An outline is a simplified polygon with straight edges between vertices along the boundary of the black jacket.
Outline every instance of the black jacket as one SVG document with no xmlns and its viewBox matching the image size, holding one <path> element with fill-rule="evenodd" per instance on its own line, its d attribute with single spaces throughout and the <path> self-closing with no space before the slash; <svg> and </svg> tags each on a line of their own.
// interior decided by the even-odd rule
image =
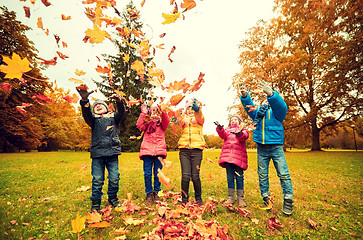
<svg viewBox="0 0 363 240">
<path fill-rule="evenodd" d="M 92 113 L 90 105 L 88 100 L 83 102 L 81 99 L 80 104 L 82 108 L 82 114 L 84 118 L 86 123 L 90 126 L 92 130 L 91 153 L 91 158 L 95 158 L 108 156 L 119 155 L 121 154 L 121 148 L 120 141 L 118 133 L 118 126 L 123 115 L 125 111 L 125 107 L 123 101 L 119 102 L 116 102 L 117 107 L 117 111 L 113 113 L 108 112 L 105 114 L 100 115 Z"/>
</svg>

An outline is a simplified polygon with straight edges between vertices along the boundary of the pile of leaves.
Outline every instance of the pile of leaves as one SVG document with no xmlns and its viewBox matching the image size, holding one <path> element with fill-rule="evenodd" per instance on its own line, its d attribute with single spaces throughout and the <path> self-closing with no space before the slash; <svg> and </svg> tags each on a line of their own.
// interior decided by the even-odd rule
<svg viewBox="0 0 363 240">
<path fill-rule="evenodd" d="M 132 201 L 132 193 L 128 193 L 126 198 L 122 203 L 121 207 L 113 208 L 108 206 L 100 211 L 100 213 L 95 212 L 89 213 L 82 217 L 80 217 L 78 212 L 76 219 L 72 219 L 72 233 L 78 233 L 78 239 L 83 238 L 79 234 L 86 228 L 106 228 L 112 226 L 112 221 L 116 218 L 121 218 L 124 226 L 118 227 L 114 226 L 115 230 L 112 232 L 116 235 L 115 239 L 126 239 L 126 235 L 131 232 L 127 228 L 132 225 L 136 226 L 148 224 L 156 226 L 149 232 L 140 234 L 141 239 L 223 239 L 225 240 L 232 239 L 228 233 L 228 225 L 222 226 L 213 218 L 206 220 L 207 216 L 216 214 L 216 207 L 219 202 L 211 198 L 207 199 L 204 205 L 200 207 L 193 201 L 188 202 L 185 206 L 181 205 L 181 193 L 170 192 L 161 192 L 161 201 L 159 201 L 151 208 L 137 204 Z M 240 208 L 232 208 L 235 212 L 240 214 L 244 217 L 249 217 L 250 213 L 248 210 Z M 141 218 L 149 214 L 154 216 L 152 220 L 148 220 Z M 136 214 L 141 217 L 132 217 Z M 228 209 L 232 209 L 230 205 Z M 147 221 L 151 221 L 149 224 Z"/>
</svg>

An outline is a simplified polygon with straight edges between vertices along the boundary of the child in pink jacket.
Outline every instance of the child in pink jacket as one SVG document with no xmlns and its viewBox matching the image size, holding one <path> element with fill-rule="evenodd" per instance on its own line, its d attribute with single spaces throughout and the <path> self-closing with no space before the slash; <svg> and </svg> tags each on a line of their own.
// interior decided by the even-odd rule
<svg viewBox="0 0 363 240">
<path fill-rule="evenodd" d="M 219 160 L 219 165 L 224 168 L 226 168 L 227 176 L 228 194 L 228 198 L 225 204 L 233 204 L 235 200 L 235 184 L 237 189 L 237 196 L 238 204 L 243 207 L 247 206 L 247 205 L 244 199 L 244 170 L 247 170 L 248 166 L 248 160 L 246 148 L 246 141 L 249 136 L 249 134 L 242 121 L 240 117 L 235 115 L 230 118 L 228 128 L 224 129 L 217 121 L 216 123 L 217 127 L 216 130 L 218 134 L 224 141 L 221 152 Z"/>
<path fill-rule="evenodd" d="M 160 106 L 155 106 L 150 109 L 149 110 L 145 104 L 141 106 L 141 111 L 142 111 L 136 124 L 137 128 L 144 132 L 143 139 L 140 149 L 139 157 L 143 162 L 144 177 L 146 197 L 146 205 L 149 206 L 153 203 L 154 199 L 156 201 L 160 200 L 158 193 L 161 189 L 161 184 L 157 176 L 158 172 L 158 169 L 162 169 L 162 162 L 157 158 L 161 157 L 163 159 L 167 158 L 167 154 L 165 138 L 165 132 L 168 126 L 169 122 L 169 118 L 166 112 L 162 111 Z M 154 175 L 154 188 L 152 182 L 152 178 Z"/>
</svg>

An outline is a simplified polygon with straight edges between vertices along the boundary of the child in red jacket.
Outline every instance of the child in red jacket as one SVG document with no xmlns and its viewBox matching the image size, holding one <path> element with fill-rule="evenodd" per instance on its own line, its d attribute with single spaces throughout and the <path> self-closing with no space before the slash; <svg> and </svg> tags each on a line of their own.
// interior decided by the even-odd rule
<svg viewBox="0 0 363 240">
<path fill-rule="evenodd" d="M 248 160 L 246 148 L 246 141 L 249 136 L 249 134 L 242 121 L 240 117 L 235 115 L 230 118 L 228 128 L 224 129 L 217 121 L 216 123 L 217 127 L 216 130 L 218 134 L 224 141 L 221 152 L 219 160 L 219 165 L 224 168 L 226 168 L 227 176 L 228 194 L 228 198 L 225 204 L 233 204 L 235 200 L 235 184 L 237 189 L 237 196 L 238 204 L 243 207 L 247 206 L 247 205 L 244 199 L 244 170 L 247 170 L 248 166 Z"/>
<path fill-rule="evenodd" d="M 161 189 L 161 184 L 157 176 L 158 172 L 158 169 L 162 169 L 163 166 L 161 162 L 158 158 L 160 157 L 164 160 L 167 156 L 165 137 L 165 132 L 168 126 L 170 120 L 166 112 L 162 110 L 160 106 L 155 106 L 149 109 L 144 103 L 141 107 L 141 113 L 138 120 L 136 125 L 138 129 L 144 131 L 143 140 L 140 149 L 139 157 L 143 162 L 144 177 L 146 197 L 146 205 L 149 206 L 153 203 L 154 199 L 156 201 L 160 200 L 158 193 Z M 152 182 L 152 177 L 154 174 L 154 188 Z"/>
</svg>

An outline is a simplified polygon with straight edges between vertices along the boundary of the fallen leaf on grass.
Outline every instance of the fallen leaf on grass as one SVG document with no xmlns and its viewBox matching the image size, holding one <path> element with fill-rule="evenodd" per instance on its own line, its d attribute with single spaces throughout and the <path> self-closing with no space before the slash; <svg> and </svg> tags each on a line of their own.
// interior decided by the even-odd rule
<svg viewBox="0 0 363 240">
<path fill-rule="evenodd" d="M 309 226 L 315 230 L 317 230 L 317 224 L 312 220 L 308 218 L 306 220 L 309 224 Z"/>
<path fill-rule="evenodd" d="M 80 217 L 78 212 L 77 214 L 76 219 L 71 220 L 72 230 L 73 233 L 80 233 L 85 227 L 85 223 L 86 219 L 85 215 L 84 217 Z"/>
<path fill-rule="evenodd" d="M 90 223 L 94 223 L 101 222 L 102 217 L 101 213 L 100 215 L 97 211 L 95 211 L 86 216 L 87 222 Z"/>
<path fill-rule="evenodd" d="M 251 220 L 254 224 L 258 225 L 259 224 L 259 220 L 255 218 L 252 218 Z"/>
<path fill-rule="evenodd" d="M 90 190 L 90 187 L 88 186 L 82 186 L 76 189 L 77 192 L 81 192 Z"/>
<path fill-rule="evenodd" d="M 130 231 L 122 227 L 119 228 L 114 231 L 114 234 L 118 235 L 122 235 L 120 234 L 124 235 L 128 234 Z"/>
<path fill-rule="evenodd" d="M 273 230 L 278 229 L 276 228 L 281 228 L 283 227 L 281 222 L 279 222 L 279 220 L 275 217 L 270 217 L 267 221 L 268 226 Z"/>
<path fill-rule="evenodd" d="M 110 223 L 106 221 L 101 221 L 103 222 L 98 222 L 91 224 L 88 225 L 88 227 L 91 227 L 104 228 L 111 226 L 111 225 Z"/>
<path fill-rule="evenodd" d="M 126 216 L 128 217 L 123 218 L 124 222 L 126 225 L 130 225 L 132 224 L 136 226 L 139 225 L 143 224 L 146 221 L 142 219 L 141 220 L 132 218 L 131 216 Z"/>
</svg>

